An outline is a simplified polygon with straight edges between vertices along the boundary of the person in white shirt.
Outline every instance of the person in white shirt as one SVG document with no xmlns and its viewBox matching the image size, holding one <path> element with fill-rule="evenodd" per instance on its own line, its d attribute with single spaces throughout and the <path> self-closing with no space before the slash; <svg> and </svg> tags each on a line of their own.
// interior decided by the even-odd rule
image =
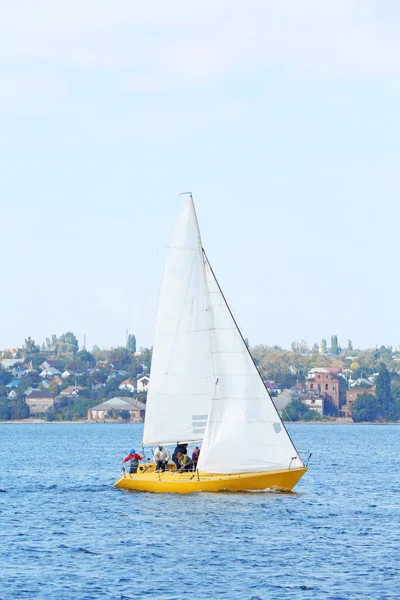
<svg viewBox="0 0 400 600">
<path fill-rule="evenodd" d="M 169 451 L 165 448 L 162 446 L 160 444 L 154 452 L 154 458 L 156 462 L 156 472 L 161 471 L 165 471 L 165 469 L 169 459 L 170 459 L 170 455 Z"/>
</svg>

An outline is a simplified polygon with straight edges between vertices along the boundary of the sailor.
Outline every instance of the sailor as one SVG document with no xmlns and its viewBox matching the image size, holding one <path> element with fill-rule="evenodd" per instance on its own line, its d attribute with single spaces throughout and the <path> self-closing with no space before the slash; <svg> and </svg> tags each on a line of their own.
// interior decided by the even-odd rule
<svg viewBox="0 0 400 600">
<path fill-rule="evenodd" d="M 179 463 L 179 472 L 188 471 L 192 471 L 193 469 L 193 462 L 187 454 L 183 454 L 182 452 L 179 452 L 177 456 Z"/>
<path fill-rule="evenodd" d="M 173 453 L 172 457 L 172 461 L 175 463 L 177 470 L 180 468 L 178 457 L 178 453 L 180 452 L 185 455 L 187 455 L 187 450 L 188 444 L 184 444 L 177 442 L 177 445 Z"/>
<path fill-rule="evenodd" d="M 200 451 L 199 447 L 196 447 L 193 452 L 192 455 L 192 460 L 194 464 L 194 470 L 198 469 L 197 468 L 197 465 L 200 453 Z"/>
<path fill-rule="evenodd" d="M 156 462 L 156 472 L 160 471 L 165 471 L 168 461 L 170 458 L 170 454 L 168 450 L 161 445 L 160 444 L 154 452 L 154 458 Z"/>
<path fill-rule="evenodd" d="M 139 463 L 139 461 L 143 459 L 143 457 L 136 453 L 134 448 L 132 448 L 126 458 L 122 460 L 123 463 L 128 462 L 126 461 L 130 460 L 130 468 L 129 473 L 134 475 L 137 471 Z"/>
</svg>

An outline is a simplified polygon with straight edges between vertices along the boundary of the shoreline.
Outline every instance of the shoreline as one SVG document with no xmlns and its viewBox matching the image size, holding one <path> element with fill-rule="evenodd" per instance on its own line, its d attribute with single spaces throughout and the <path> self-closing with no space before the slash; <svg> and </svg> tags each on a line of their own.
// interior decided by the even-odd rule
<svg viewBox="0 0 400 600">
<path fill-rule="evenodd" d="M 136 422 L 106 421 L 79 420 L 61 421 L 48 421 L 44 419 L 17 419 L 15 420 L 0 420 L 0 425 L 7 424 L 33 424 L 31 425 L 44 424 L 48 425 L 55 424 L 76 424 L 80 425 L 84 424 L 95 425 L 101 424 L 114 425 L 134 425 L 143 424 L 143 422 L 134 421 Z M 292 421 L 282 421 L 286 425 L 367 425 L 400 425 L 400 421 L 395 422 L 391 421 L 385 422 L 381 421 L 361 422 L 357 423 L 351 420 L 339 419 L 334 419 L 332 420 Z"/>
</svg>

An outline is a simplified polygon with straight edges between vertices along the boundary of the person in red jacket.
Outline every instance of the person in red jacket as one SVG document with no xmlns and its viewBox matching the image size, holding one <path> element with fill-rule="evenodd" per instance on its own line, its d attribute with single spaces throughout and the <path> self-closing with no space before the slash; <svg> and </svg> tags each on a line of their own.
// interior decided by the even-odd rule
<svg viewBox="0 0 400 600">
<path fill-rule="evenodd" d="M 143 457 L 136 453 L 134 448 L 132 448 L 127 456 L 121 461 L 124 463 L 130 460 L 130 468 L 129 473 L 132 474 L 136 473 L 138 468 L 139 462 L 139 461 L 143 459 Z"/>
</svg>

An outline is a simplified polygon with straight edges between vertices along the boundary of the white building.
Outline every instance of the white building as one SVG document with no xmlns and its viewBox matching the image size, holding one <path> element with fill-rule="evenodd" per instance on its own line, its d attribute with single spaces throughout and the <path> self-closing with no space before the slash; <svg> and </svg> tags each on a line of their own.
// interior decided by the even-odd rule
<svg viewBox="0 0 400 600">
<path fill-rule="evenodd" d="M 139 421 L 144 415 L 146 405 L 138 400 L 129 398 L 115 397 L 114 398 L 107 400 L 100 404 L 95 406 L 88 410 L 88 420 L 103 420 L 107 418 L 109 411 L 114 411 L 117 413 L 121 411 L 129 411 L 131 420 Z"/>
<path fill-rule="evenodd" d="M 118 387 L 119 390 L 125 390 L 130 392 L 133 393 L 135 392 L 137 384 L 137 382 L 131 379 L 127 379 L 122 382 L 121 383 Z"/>
<path fill-rule="evenodd" d="M 147 392 L 149 381 L 149 377 L 145 375 L 146 376 L 143 376 L 137 380 L 137 391 L 140 392 Z"/>
</svg>

